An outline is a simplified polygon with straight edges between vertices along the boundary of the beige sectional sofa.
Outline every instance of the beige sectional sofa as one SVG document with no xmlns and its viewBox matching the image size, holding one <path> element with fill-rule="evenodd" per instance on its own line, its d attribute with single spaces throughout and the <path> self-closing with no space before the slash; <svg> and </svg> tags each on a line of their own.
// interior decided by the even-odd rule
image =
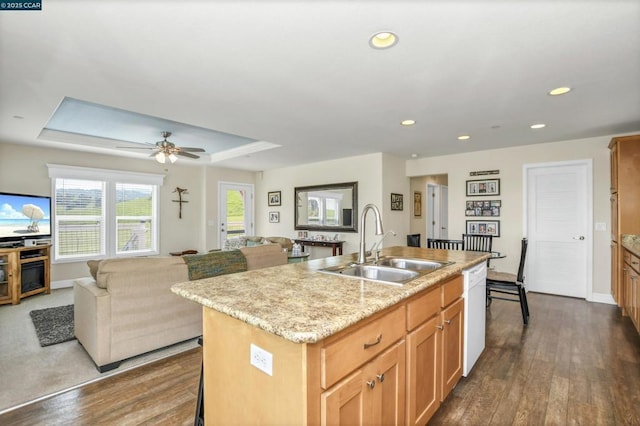
<svg viewBox="0 0 640 426">
<path fill-rule="evenodd" d="M 278 265 L 287 264 L 287 255 L 279 244 L 268 244 L 252 247 L 243 247 L 235 254 L 228 252 L 214 252 L 202 255 L 108 259 L 90 263 L 93 276 L 74 280 L 74 324 L 76 337 L 93 360 L 100 372 L 116 368 L 122 360 L 202 335 L 202 315 L 201 306 L 176 295 L 169 290 L 173 284 L 190 280 L 190 276 L 198 277 L 211 276 Z M 207 262 L 220 266 L 208 268 Z M 230 257 L 236 256 L 237 262 L 229 261 Z"/>
</svg>

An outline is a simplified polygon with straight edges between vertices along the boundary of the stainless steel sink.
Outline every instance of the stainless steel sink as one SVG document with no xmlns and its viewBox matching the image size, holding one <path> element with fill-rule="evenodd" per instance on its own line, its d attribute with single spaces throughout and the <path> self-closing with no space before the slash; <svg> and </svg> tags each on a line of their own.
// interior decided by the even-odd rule
<svg viewBox="0 0 640 426">
<path fill-rule="evenodd" d="M 344 276 L 346 277 L 363 279 L 387 284 L 402 285 L 419 277 L 427 274 L 452 263 L 453 262 L 441 262 L 426 260 L 395 257 L 383 257 L 375 264 L 371 263 L 357 264 L 353 263 L 331 267 L 319 270 L 319 272 Z"/>
<path fill-rule="evenodd" d="M 453 262 L 447 262 L 428 260 L 389 256 L 389 257 L 380 258 L 376 265 L 386 266 L 403 269 L 417 270 L 421 271 L 426 270 L 432 271 L 449 265 Z"/>
</svg>

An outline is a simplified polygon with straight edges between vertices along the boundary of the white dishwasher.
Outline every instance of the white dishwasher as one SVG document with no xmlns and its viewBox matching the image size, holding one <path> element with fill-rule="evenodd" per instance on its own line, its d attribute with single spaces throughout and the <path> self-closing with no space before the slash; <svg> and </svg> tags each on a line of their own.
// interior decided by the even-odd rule
<svg viewBox="0 0 640 426">
<path fill-rule="evenodd" d="M 486 261 L 463 271 L 464 287 L 463 296 L 465 300 L 464 309 L 464 342 L 463 365 L 463 376 L 467 376 L 485 347 L 486 299 L 486 284 L 487 268 Z"/>
</svg>

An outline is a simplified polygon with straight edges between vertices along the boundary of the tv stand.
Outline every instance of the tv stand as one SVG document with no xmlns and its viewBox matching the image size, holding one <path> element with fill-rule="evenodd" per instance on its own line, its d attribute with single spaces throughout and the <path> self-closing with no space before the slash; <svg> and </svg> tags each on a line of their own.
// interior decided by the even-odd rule
<svg viewBox="0 0 640 426">
<path fill-rule="evenodd" d="M 39 245 L 28 247 L 23 246 L 8 248 L 9 247 L 0 248 L 0 304 L 19 304 L 22 298 L 41 293 L 50 293 L 50 245 Z"/>
</svg>

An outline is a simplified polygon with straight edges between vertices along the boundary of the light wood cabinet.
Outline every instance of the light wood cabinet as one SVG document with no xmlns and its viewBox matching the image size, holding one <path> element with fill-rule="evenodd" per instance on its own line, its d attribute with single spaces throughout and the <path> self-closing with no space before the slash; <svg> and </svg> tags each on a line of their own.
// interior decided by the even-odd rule
<svg viewBox="0 0 640 426">
<path fill-rule="evenodd" d="M 463 323 L 462 276 L 458 275 L 420 293 L 316 343 L 294 343 L 209 308 L 203 309 L 203 347 L 205 411 L 207 424 L 224 424 L 231 418 L 237 423 L 351 425 L 375 425 L 426 424 L 462 375 L 462 349 Z M 272 354 L 272 374 L 267 374 L 250 364 L 250 345 L 255 345 Z"/>
<path fill-rule="evenodd" d="M 462 277 L 458 276 L 443 283 L 441 287 L 430 291 L 408 302 L 407 307 L 408 316 L 407 355 L 407 425 L 425 425 L 433 415 L 462 376 L 463 362 L 463 323 L 464 301 L 462 297 L 463 284 Z"/>
<path fill-rule="evenodd" d="M 622 272 L 623 264 L 622 257 L 621 238 L 622 234 L 640 234 L 640 187 L 638 183 L 640 179 L 640 135 L 617 137 L 612 139 L 609 145 L 611 165 L 611 210 L 612 218 L 611 222 L 612 242 L 612 252 L 611 292 L 619 307 L 623 307 L 623 315 L 627 314 L 626 309 L 627 303 L 624 299 L 628 292 L 624 288 L 625 278 Z"/>
<path fill-rule="evenodd" d="M 464 301 L 459 298 L 457 301 L 442 312 L 443 331 L 443 352 L 442 359 L 443 363 L 442 368 L 442 393 L 441 400 L 444 400 L 457 383 L 462 376 L 463 362 L 463 321 Z"/>
<path fill-rule="evenodd" d="M 50 244 L 32 247 L 0 248 L 0 304 L 18 304 L 22 298 L 41 293 L 50 293 L 50 259 L 49 255 L 50 249 Z"/>
<path fill-rule="evenodd" d="M 623 252 L 623 267 L 622 276 L 624 284 L 624 309 L 634 324 L 637 330 L 640 331 L 640 279 L 640 259 L 632 253 L 625 249 Z"/>
<path fill-rule="evenodd" d="M 404 425 L 405 360 L 405 340 L 397 343 L 343 381 L 337 384 L 321 395 L 321 425 Z"/>
</svg>

